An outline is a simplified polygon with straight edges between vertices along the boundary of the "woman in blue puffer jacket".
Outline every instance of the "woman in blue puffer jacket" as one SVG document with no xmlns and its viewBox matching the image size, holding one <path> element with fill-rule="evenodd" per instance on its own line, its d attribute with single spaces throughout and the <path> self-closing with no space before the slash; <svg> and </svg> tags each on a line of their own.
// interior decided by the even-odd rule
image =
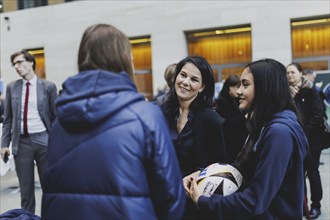
<svg viewBox="0 0 330 220">
<path fill-rule="evenodd" d="M 54 124 L 50 136 L 48 153 L 49 157 L 48 166 L 45 173 L 45 186 L 42 201 L 42 219 L 180 219 L 184 210 L 185 200 L 181 174 L 166 122 L 160 110 L 156 105 L 146 102 L 143 96 L 138 93 L 132 79 L 133 70 L 131 48 L 128 38 L 121 31 L 110 25 L 104 24 L 97 24 L 86 29 L 79 48 L 78 61 L 79 74 L 69 78 L 63 83 L 63 90 L 56 103 L 58 118 Z"/>
</svg>

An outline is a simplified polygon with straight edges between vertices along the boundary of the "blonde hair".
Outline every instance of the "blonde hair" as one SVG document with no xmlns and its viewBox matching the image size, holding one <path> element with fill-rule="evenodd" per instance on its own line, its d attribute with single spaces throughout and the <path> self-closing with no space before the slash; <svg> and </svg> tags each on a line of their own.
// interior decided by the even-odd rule
<svg viewBox="0 0 330 220">
<path fill-rule="evenodd" d="M 166 69 L 164 75 L 164 77 L 166 81 L 168 86 L 171 87 L 173 83 L 175 75 L 176 67 L 177 64 L 175 62 L 174 64 L 170 64 Z"/>
</svg>

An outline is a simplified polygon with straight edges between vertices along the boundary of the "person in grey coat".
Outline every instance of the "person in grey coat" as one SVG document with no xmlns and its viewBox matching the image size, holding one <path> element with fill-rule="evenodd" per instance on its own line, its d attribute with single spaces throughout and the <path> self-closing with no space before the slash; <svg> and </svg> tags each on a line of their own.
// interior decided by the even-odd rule
<svg viewBox="0 0 330 220">
<path fill-rule="evenodd" d="M 52 124 L 56 117 L 55 110 L 55 101 L 57 97 L 57 89 L 54 83 L 38 78 L 35 72 L 36 61 L 34 57 L 26 51 L 20 51 L 11 55 L 11 62 L 16 71 L 22 79 L 17 80 L 9 83 L 6 89 L 4 116 L 2 135 L 1 158 L 5 158 L 11 153 L 14 155 L 16 170 L 19 182 L 21 197 L 21 207 L 33 213 L 35 212 L 34 177 L 34 161 L 36 161 L 41 185 L 43 188 L 43 174 L 47 161 L 47 156 L 48 134 L 51 128 Z M 10 143 L 12 143 L 12 152 L 9 150 Z"/>
</svg>

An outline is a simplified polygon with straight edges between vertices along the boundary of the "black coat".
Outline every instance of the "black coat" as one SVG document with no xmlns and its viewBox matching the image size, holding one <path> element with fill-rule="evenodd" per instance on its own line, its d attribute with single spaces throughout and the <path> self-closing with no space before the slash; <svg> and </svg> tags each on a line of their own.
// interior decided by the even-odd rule
<svg viewBox="0 0 330 220">
<path fill-rule="evenodd" d="M 189 158 L 182 158 L 185 160 L 193 160 L 192 167 L 189 167 L 189 169 L 181 170 L 183 175 L 184 176 L 190 174 L 195 171 L 199 168 L 203 168 L 213 163 L 219 162 L 224 163 L 228 162 L 227 155 L 223 133 L 223 127 L 224 119 L 215 111 L 210 108 L 205 107 L 201 107 L 196 109 L 191 110 L 194 116 L 192 123 L 193 137 L 192 144 L 191 148 L 193 153 Z M 166 112 L 165 104 L 161 106 L 164 114 L 169 124 L 170 130 L 176 129 L 176 125 L 174 117 L 170 115 L 172 113 Z"/>
<path fill-rule="evenodd" d="M 199 167 L 205 167 L 213 163 L 218 162 L 224 163 L 228 162 L 227 154 L 225 144 L 223 133 L 223 127 L 224 119 L 211 109 L 207 108 L 202 108 L 195 113 L 196 118 L 194 124 L 194 136 L 195 138 L 194 143 L 196 163 Z"/>
<path fill-rule="evenodd" d="M 302 120 L 302 125 L 310 145 L 310 149 L 319 149 L 321 144 L 320 139 L 320 125 L 323 121 L 323 116 L 324 112 L 323 105 L 318 92 L 316 91 L 315 87 L 311 88 L 301 88 L 297 94 L 295 95 L 294 99 Z"/>
<path fill-rule="evenodd" d="M 193 116 L 194 114 L 193 123 L 193 152 L 192 158 L 185 158 L 185 159 L 194 161 L 194 165 L 188 170 L 181 170 L 184 176 L 188 175 L 195 171 L 199 168 L 204 168 L 209 165 L 216 162 L 225 163 L 227 162 L 227 155 L 226 151 L 224 138 L 223 133 L 223 127 L 224 119 L 212 109 L 203 107 L 193 110 Z M 188 220 L 197 219 L 207 219 L 210 217 L 197 211 L 197 210 L 191 199 L 188 198 L 187 201 L 184 213 L 183 220 L 190 219 Z M 167 119 L 172 118 L 167 115 L 163 108 L 164 113 Z M 170 121 L 169 124 L 172 124 L 171 129 L 176 129 Z"/>
</svg>

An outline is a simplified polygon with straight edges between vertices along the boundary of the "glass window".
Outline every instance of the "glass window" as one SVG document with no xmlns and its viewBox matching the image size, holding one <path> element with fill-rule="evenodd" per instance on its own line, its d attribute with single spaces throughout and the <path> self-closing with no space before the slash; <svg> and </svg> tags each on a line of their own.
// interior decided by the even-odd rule
<svg viewBox="0 0 330 220">
<path fill-rule="evenodd" d="M 130 41 L 132 45 L 132 50 L 134 66 L 135 71 L 134 78 L 135 83 L 139 92 L 142 94 L 149 100 L 153 97 L 153 90 L 152 69 L 151 46 L 151 40 L 150 36 L 142 36 L 144 37 L 130 38 Z"/>
<path fill-rule="evenodd" d="M 23 9 L 36 7 L 48 5 L 48 0 L 17 0 L 18 5 L 18 9 L 20 10 Z"/>
<path fill-rule="evenodd" d="M 310 68 L 316 70 L 325 70 L 329 69 L 330 59 L 330 19 L 329 15 L 325 16 L 320 16 L 312 18 L 292 19 L 291 23 L 292 35 L 292 60 L 301 64 L 304 69 Z"/>
<path fill-rule="evenodd" d="M 186 35 L 188 43 L 188 55 L 197 55 L 202 56 L 208 60 L 214 71 L 216 81 L 222 81 L 222 79 L 226 79 L 230 74 L 235 74 L 240 75 L 246 64 L 252 61 L 251 42 L 251 30 L 250 25 L 239 25 L 241 26 L 217 28 L 195 31 L 187 31 Z"/>
</svg>

